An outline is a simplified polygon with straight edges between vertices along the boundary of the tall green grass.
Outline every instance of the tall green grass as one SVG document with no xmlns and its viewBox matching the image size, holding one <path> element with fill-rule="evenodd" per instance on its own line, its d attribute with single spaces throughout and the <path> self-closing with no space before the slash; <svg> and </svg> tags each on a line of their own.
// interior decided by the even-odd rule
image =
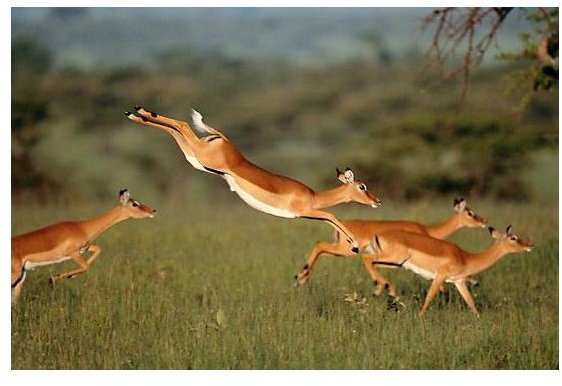
<svg viewBox="0 0 562 386">
<path fill-rule="evenodd" d="M 505 204 L 469 200 L 469 205 L 499 228 L 513 222 L 515 232 L 534 241 L 537 247 L 529 254 L 509 255 L 492 268 L 477 276 L 480 286 L 471 289 L 482 317 L 474 318 L 452 286 L 446 296 L 439 295 L 430 306 L 423 324 L 416 315 L 429 283 L 409 271 L 389 270 L 383 272 L 397 287 L 403 306 L 391 308 L 385 296 L 373 297 L 371 283 L 358 258 L 322 256 L 305 288 L 292 289 L 292 278 L 301 268 L 315 240 L 331 238 L 331 229 L 323 223 L 275 218 L 250 209 L 232 194 L 216 192 L 217 201 L 190 196 L 168 202 L 147 202 L 159 210 L 157 218 L 121 223 L 97 239 L 103 251 L 88 273 L 50 286 L 47 278 L 72 266 L 72 262 L 40 268 L 29 273 L 18 305 L 12 309 L 12 369 L 553 369 L 558 368 L 558 210 L 551 205 Z M 335 210 L 341 218 L 408 218 L 426 222 L 436 221 L 451 213 L 451 202 L 424 202 L 397 205 L 388 201 L 378 210 L 356 205 L 344 205 Z M 105 209 L 110 205 L 73 206 L 25 204 L 13 206 L 12 231 L 14 235 L 61 219 L 90 217 Z M 480 250 L 492 242 L 486 231 L 464 229 L 452 238 L 468 250 Z M 346 295 L 356 301 L 345 301 Z"/>
</svg>

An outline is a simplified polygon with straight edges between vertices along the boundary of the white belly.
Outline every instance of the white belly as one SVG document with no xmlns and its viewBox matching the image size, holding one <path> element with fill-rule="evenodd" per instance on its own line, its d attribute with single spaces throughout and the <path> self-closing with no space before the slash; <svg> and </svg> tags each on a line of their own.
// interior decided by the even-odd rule
<svg viewBox="0 0 562 386">
<path fill-rule="evenodd" d="M 225 173 L 224 177 L 228 184 L 230 188 L 230 190 L 236 192 L 242 200 L 246 202 L 250 206 L 258 210 L 278 217 L 289 218 L 293 218 L 298 217 L 289 210 L 277 208 L 273 206 L 264 203 L 260 201 L 245 191 L 238 185 L 233 177 Z"/>
<path fill-rule="evenodd" d="M 64 256 L 57 259 L 48 261 L 35 262 L 27 261 L 25 264 L 25 269 L 28 270 L 32 270 L 36 268 L 36 267 L 54 264 L 59 263 L 63 261 L 71 259 L 71 256 Z"/>
<path fill-rule="evenodd" d="M 407 261 L 403 263 L 403 268 L 410 270 L 428 280 L 432 279 L 436 276 L 435 275 L 434 273 L 428 270 L 422 268 L 416 265 L 409 261 Z"/>
</svg>

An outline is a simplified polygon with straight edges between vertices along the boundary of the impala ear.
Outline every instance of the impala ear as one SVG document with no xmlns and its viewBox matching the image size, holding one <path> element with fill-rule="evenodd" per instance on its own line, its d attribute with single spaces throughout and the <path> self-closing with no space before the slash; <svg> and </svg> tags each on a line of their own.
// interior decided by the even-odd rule
<svg viewBox="0 0 562 386">
<path fill-rule="evenodd" d="M 348 183 L 353 183 L 354 181 L 354 174 L 352 170 L 348 167 L 347 167 L 344 173 L 343 173 L 347 184 Z"/>
<path fill-rule="evenodd" d="M 464 210 L 466 206 L 466 200 L 463 198 L 458 198 L 454 200 L 454 204 L 453 206 L 455 211 L 459 213 L 462 213 Z"/>
<path fill-rule="evenodd" d="M 336 169 L 337 178 L 343 183 L 346 184 L 347 182 L 346 178 L 344 173 L 337 168 Z"/>
<path fill-rule="evenodd" d="M 127 189 L 121 189 L 119 192 L 119 203 L 123 205 L 124 205 L 128 202 L 130 198 L 130 194 Z"/>
<path fill-rule="evenodd" d="M 505 234 L 506 233 L 508 235 L 512 235 L 512 225 L 508 225 L 506 228 Z"/>
<path fill-rule="evenodd" d="M 496 229 L 492 227 L 488 227 L 489 232 L 491 236 L 495 239 L 498 239 L 500 237 L 499 233 Z"/>
</svg>

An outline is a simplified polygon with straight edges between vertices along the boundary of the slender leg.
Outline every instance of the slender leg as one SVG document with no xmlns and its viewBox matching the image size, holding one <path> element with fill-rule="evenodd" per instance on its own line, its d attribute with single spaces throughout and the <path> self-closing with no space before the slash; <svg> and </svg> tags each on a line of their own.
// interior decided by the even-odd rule
<svg viewBox="0 0 562 386">
<path fill-rule="evenodd" d="M 169 127 L 177 131 L 183 135 L 188 141 L 191 145 L 191 141 L 195 141 L 199 142 L 200 140 L 190 127 L 187 122 L 174 119 L 170 118 L 151 112 L 147 111 L 143 108 L 138 105 L 135 109 L 137 115 L 141 117 L 143 125 L 149 122 L 163 126 Z"/>
<path fill-rule="evenodd" d="M 224 173 L 233 173 L 230 169 L 229 165 L 236 165 L 242 161 L 243 157 L 239 150 L 217 130 L 205 124 L 203 130 L 211 134 L 202 138 L 198 137 L 192 128 L 187 122 L 173 119 L 147 111 L 141 107 L 135 107 L 136 113 L 127 113 L 127 117 L 131 120 L 137 123 L 154 127 L 161 129 L 172 135 L 182 150 L 188 160 L 196 169 L 212 172 L 210 169 Z M 214 141 L 217 139 L 222 139 L 219 141 Z"/>
<path fill-rule="evenodd" d="M 435 296 L 439 288 L 444 281 L 446 276 L 442 275 L 437 275 L 433 280 L 426 297 L 423 305 L 418 315 L 423 321 L 423 315 L 427 309 L 429 305 Z"/>
<path fill-rule="evenodd" d="M 308 280 L 310 276 L 312 269 L 318 258 L 322 253 L 327 253 L 338 256 L 351 256 L 349 249 L 345 243 L 339 242 L 337 244 L 333 244 L 325 242 L 317 242 L 312 250 L 302 271 L 295 277 L 295 281 L 294 286 L 304 285 Z"/>
<path fill-rule="evenodd" d="M 18 299 L 24 282 L 26 277 L 26 271 L 21 262 L 15 262 L 12 259 L 11 287 L 12 285 L 11 294 L 11 301 L 12 305 L 16 304 Z"/>
<path fill-rule="evenodd" d="M 375 286 L 374 293 L 377 297 L 382 293 L 384 289 L 387 289 L 389 295 L 396 298 L 396 290 L 394 286 L 388 281 L 374 268 L 373 263 L 376 255 L 370 254 L 361 254 L 362 261 L 364 266 L 368 272 Z"/>
<path fill-rule="evenodd" d="M 184 154 L 188 157 L 195 157 L 194 151 L 184 137 L 182 132 L 177 129 L 166 126 L 153 122 L 145 117 L 143 116 L 138 116 L 132 113 L 126 112 L 126 116 L 131 120 L 136 123 L 157 128 L 166 132 L 172 136 Z"/>
<path fill-rule="evenodd" d="M 63 273 L 54 277 L 50 279 L 51 283 L 52 283 L 63 278 L 72 278 L 78 275 L 83 273 L 90 267 L 93 262 L 98 256 L 101 251 L 100 247 L 94 244 L 91 244 L 88 250 L 94 253 L 86 260 L 84 260 L 79 251 L 78 251 L 71 255 L 73 259 L 80 267 L 80 268 Z"/>
<path fill-rule="evenodd" d="M 475 306 L 474 301 L 467 287 L 466 281 L 462 280 L 464 281 L 455 282 L 455 285 L 457 289 L 469 307 L 472 312 L 478 317 L 479 317 L 479 313 Z"/>
<path fill-rule="evenodd" d="M 359 252 L 359 245 L 356 240 L 354 235 L 333 215 L 331 213 L 315 209 L 311 209 L 303 213 L 300 214 L 299 217 L 312 219 L 321 220 L 325 221 L 335 229 L 340 232 L 346 236 L 347 240 L 351 245 L 351 250 L 355 253 Z"/>
</svg>

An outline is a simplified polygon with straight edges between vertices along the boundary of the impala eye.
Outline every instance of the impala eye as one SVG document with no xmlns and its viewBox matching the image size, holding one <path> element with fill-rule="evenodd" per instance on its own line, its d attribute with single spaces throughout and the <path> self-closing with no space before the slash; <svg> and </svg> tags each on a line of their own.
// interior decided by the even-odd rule
<svg viewBox="0 0 562 386">
<path fill-rule="evenodd" d="M 132 206 L 134 207 L 138 207 L 139 205 L 139 203 L 135 201 L 134 200 Z"/>
<path fill-rule="evenodd" d="M 469 210 L 468 213 L 469 216 L 474 217 L 474 212 L 471 210 Z"/>
<path fill-rule="evenodd" d="M 517 241 L 518 240 L 516 236 L 510 236 L 510 240 L 513 241 Z"/>
<path fill-rule="evenodd" d="M 361 184 L 359 187 L 360 190 L 364 191 L 366 190 L 366 186 L 365 184 Z"/>
</svg>

